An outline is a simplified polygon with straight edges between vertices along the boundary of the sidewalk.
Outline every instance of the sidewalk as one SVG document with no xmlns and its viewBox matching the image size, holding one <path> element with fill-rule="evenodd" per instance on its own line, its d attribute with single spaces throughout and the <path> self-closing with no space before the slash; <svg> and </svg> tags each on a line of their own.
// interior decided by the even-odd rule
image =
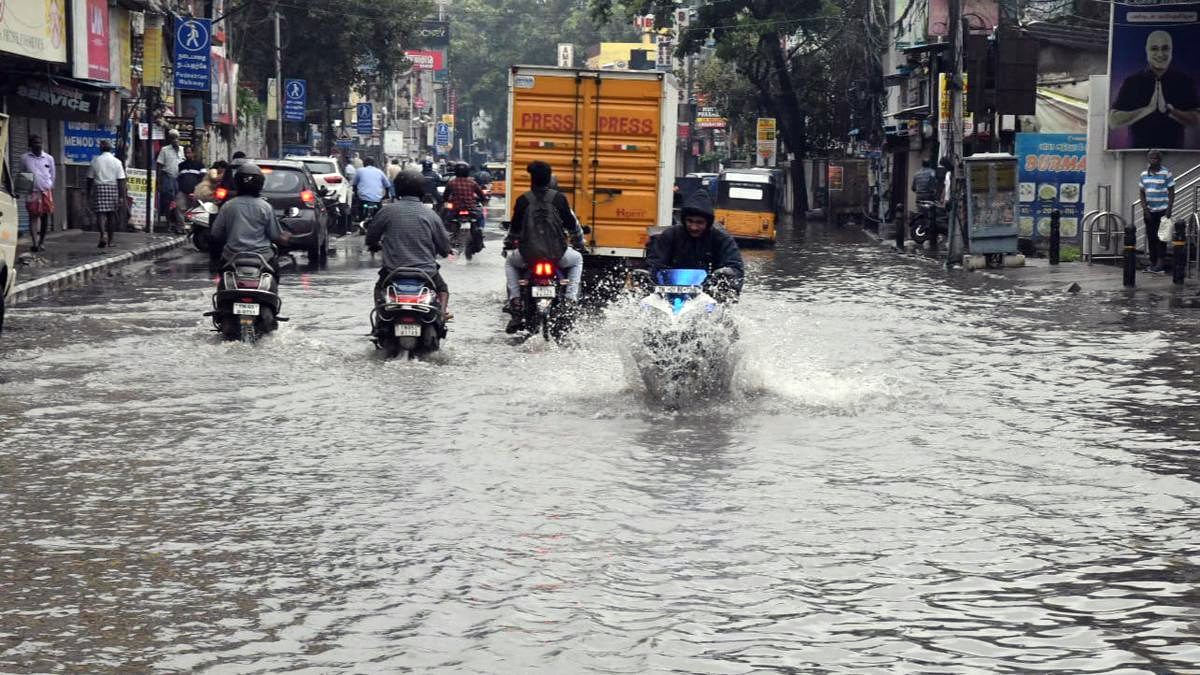
<svg viewBox="0 0 1200 675">
<path fill-rule="evenodd" d="M 174 234 L 149 234 L 142 232 L 117 232 L 115 247 L 97 248 L 98 232 L 72 229 L 48 234 L 44 249 L 35 253 L 29 251 L 31 244 L 27 235 L 23 234 L 18 245 L 16 270 L 17 284 L 9 301 L 15 303 L 51 294 L 56 291 L 82 285 L 104 270 L 151 257 L 184 244 L 189 240 L 186 236 Z"/>
</svg>

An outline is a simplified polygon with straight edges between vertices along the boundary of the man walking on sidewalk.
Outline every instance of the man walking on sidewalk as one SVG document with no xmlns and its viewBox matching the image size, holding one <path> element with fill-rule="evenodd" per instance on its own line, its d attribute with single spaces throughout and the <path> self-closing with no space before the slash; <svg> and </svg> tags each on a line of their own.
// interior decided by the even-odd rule
<svg viewBox="0 0 1200 675">
<path fill-rule="evenodd" d="M 171 204 L 177 200 L 178 187 L 179 167 L 184 160 L 184 155 L 179 142 L 179 134 L 177 130 L 172 129 L 167 132 L 169 142 L 161 148 L 156 161 L 159 171 L 159 211 L 169 223 L 173 224 L 177 221 L 175 210 Z"/>
<path fill-rule="evenodd" d="M 1165 243 L 1159 239 L 1158 232 L 1162 218 L 1170 216 L 1175 198 L 1175 179 L 1172 173 L 1162 165 L 1162 153 L 1157 149 L 1147 152 L 1148 168 L 1140 174 L 1140 188 L 1146 239 L 1151 266 L 1149 272 L 1162 272 L 1165 255 Z"/>
<path fill-rule="evenodd" d="M 42 142 L 39 136 L 31 135 L 28 140 L 29 151 L 23 154 L 21 160 L 22 171 L 33 175 L 33 187 L 25 202 L 30 218 L 30 234 L 33 245 L 30 250 L 36 252 L 43 248 L 46 235 L 52 224 L 55 207 L 53 193 L 56 176 L 55 161 L 50 155 L 42 152 Z"/>
<path fill-rule="evenodd" d="M 99 248 L 113 245 L 116 230 L 118 203 L 124 201 L 126 190 L 126 176 L 122 163 L 111 153 L 111 146 L 107 140 L 102 140 L 99 147 L 101 152 L 92 160 L 87 174 L 89 193 L 92 208 L 97 217 L 100 230 Z"/>
</svg>

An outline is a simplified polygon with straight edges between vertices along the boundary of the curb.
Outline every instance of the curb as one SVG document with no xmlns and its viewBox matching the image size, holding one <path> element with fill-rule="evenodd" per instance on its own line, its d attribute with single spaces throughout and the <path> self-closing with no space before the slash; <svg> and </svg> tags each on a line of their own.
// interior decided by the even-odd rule
<svg viewBox="0 0 1200 675">
<path fill-rule="evenodd" d="M 10 296 L 9 302 L 13 304 L 45 296 L 57 291 L 78 286 L 95 276 L 98 271 L 134 262 L 183 245 L 188 241 L 188 237 L 184 235 L 145 246 L 113 256 L 67 269 L 48 276 L 17 285 Z"/>
</svg>

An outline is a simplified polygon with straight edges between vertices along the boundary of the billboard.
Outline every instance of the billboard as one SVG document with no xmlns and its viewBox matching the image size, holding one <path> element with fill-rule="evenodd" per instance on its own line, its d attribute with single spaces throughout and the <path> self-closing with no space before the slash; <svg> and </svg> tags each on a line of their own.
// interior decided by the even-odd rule
<svg viewBox="0 0 1200 675">
<path fill-rule="evenodd" d="M 18 2 L 0 2 L 0 50 L 33 59 L 63 63 L 67 62 L 67 32 L 65 0 L 22 0 Z"/>
<path fill-rule="evenodd" d="M 406 58 L 413 63 L 413 71 L 427 71 L 429 70 L 439 71 L 444 69 L 444 55 L 442 51 L 438 50 L 406 50 L 404 53 Z"/>
<path fill-rule="evenodd" d="M 1079 245 L 1082 241 L 1080 223 L 1084 213 L 1083 194 L 1086 167 L 1087 145 L 1087 134 L 1047 133 L 1018 133 L 1016 137 L 1016 153 L 1018 160 L 1018 235 L 1036 241 L 1048 239 L 1050 232 L 1050 215 L 1057 210 L 1060 214 L 1060 232 L 1062 241 Z"/>
<path fill-rule="evenodd" d="M 110 36 L 109 9 L 106 0 L 74 0 L 72 7 L 73 56 L 72 75 L 77 78 L 105 81 L 110 80 L 110 52 L 109 48 Z"/>
<path fill-rule="evenodd" d="M 1200 99 L 1193 74 L 1200 72 L 1200 4 L 1171 4 L 1144 0 L 1113 5 L 1109 69 L 1110 81 L 1107 146 L 1111 150 L 1144 150 L 1152 148 L 1200 150 Z"/>
</svg>

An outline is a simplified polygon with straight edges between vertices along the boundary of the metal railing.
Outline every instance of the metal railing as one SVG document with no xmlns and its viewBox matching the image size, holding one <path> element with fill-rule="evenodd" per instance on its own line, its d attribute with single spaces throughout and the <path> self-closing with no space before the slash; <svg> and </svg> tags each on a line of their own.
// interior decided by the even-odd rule
<svg viewBox="0 0 1200 675">
<path fill-rule="evenodd" d="M 1100 208 L 1087 212 L 1081 220 L 1082 235 L 1082 259 L 1090 265 L 1096 259 L 1116 259 L 1122 257 L 1121 249 L 1124 224 L 1122 218 L 1111 209 L 1111 185 L 1098 185 L 1097 190 L 1097 204 Z M 1103 222 L 1103 229 L 1098 231 L 1097 224 Z M 1119 225 L 1114 228 L 1114 222 Z"/>
<path fill-rule="evenodd" d="M 1190 218 L 1200 212 L 1200 164 L 1193 167 L 1176 177 L 1176 196 L 1172 211 L 1172 219 Z M 1142 251 L 1148 250 L 1146 246 L 1146 236 L 1142 201 L 1138 199 L 1129 204 L 1129 222 L 1133 224 L 1138 233 L 1138 249 Z M 1188 176 L 1194 176 L 1187 182 L 1180 185 L 1180 180 Z"/>
</svg>

